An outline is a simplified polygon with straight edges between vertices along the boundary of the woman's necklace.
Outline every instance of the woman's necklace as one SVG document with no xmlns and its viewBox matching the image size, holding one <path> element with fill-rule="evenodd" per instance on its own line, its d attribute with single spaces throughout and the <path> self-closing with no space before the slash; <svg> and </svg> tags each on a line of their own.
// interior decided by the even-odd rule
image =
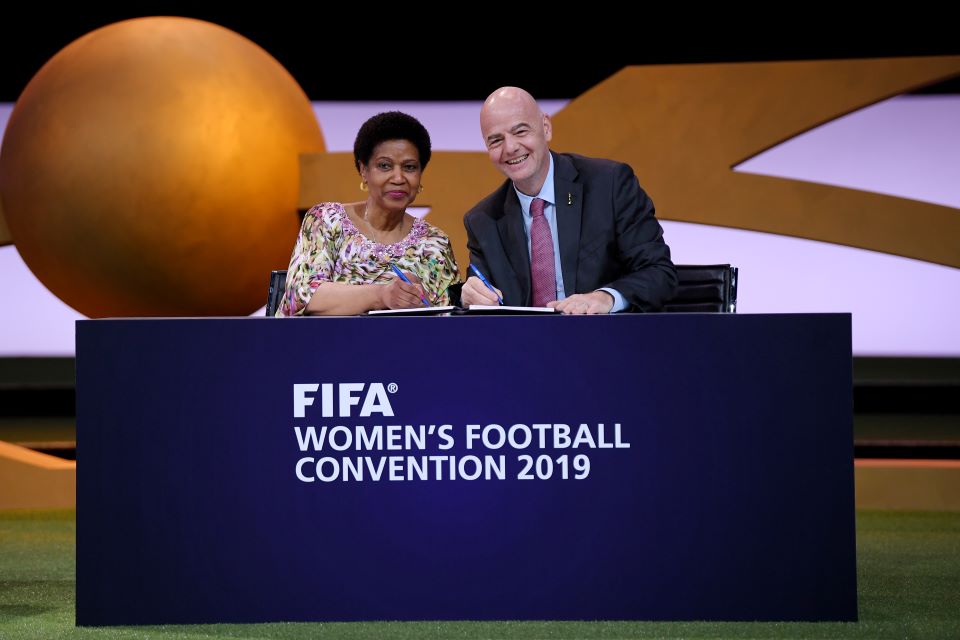
<svg viewBox="0 0 960 640">
<path fill-rule="evenodd" d="M 378 244 L 393 244 L 391 243 L 384 243 L 380 241 L 377 236 L 376 230 L 371 223 L 368 218 L 368 208 L 365 203 L 362 217 L 364 222 L 370 233 L 369 238 Z M 403 224 L 403 219 L 401 219 L 401 228 Z"/>
</svg>

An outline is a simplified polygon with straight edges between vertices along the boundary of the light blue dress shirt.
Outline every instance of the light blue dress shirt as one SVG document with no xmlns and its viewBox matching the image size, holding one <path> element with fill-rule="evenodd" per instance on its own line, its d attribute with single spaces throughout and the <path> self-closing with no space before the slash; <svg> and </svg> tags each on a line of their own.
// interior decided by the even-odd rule
<svg viewBox="0 0 960 640">
<path fill-rule="evenodd" d="M 528 257 L 531 250 L 531 243 L 530 234 L 532 222 L 532 215 L 530 211 L 530 206 L 534 198 L 539 198 L 545 201 L 544 216 L 549 225 L 553 244 L 556 281 L 556 300 L 562 300 L 566 298 L 562 272 L 557 222 L 556 218 L 557 212 L 555 200 L 554 177 L 554 162 L 551 154 L 548 174 L 540 191 L 536 196 L 530 196 L 521 192 L 514 187 L 520 202 L 527 243 Z M 611 288 L 606 287 L 599 289 L 608 293 L 614 298 L 614 303 L 610 313 L 621 311 L 628 306 L 624 297 L 617 291 Z"/>
</svg>

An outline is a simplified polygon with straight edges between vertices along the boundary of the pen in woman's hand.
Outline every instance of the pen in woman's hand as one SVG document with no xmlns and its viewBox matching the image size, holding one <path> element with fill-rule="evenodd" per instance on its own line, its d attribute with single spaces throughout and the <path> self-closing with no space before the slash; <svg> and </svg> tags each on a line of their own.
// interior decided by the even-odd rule
<svg viewBox="0 0 960 640">
<path fill-rule="evenodd" d="M 391 267 L 398 276 L 402 281 L 408 284 L 413 284 L 399 268 L 393 263 L 391 263 Z M 424 306 L 429 307 L 431 306 L 427 299 L 421 295 L 420 297 L 421 301 L 423 302 Z"/>
</svg>

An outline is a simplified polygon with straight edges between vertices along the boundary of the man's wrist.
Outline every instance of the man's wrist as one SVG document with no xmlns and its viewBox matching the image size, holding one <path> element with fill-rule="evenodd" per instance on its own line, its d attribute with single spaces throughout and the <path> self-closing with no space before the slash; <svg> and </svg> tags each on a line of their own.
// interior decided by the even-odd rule
<svg viewBox="0 0 960 640">
<path fill-rule="evenodd" d="M 607 287 L 605 287 L 597 290 L 605 293 L 612 298 L 613 302 L 609 313 L 615 313 L 624 310 L 629 306 L 624 298 L 617 290 Z"/>
</svg>

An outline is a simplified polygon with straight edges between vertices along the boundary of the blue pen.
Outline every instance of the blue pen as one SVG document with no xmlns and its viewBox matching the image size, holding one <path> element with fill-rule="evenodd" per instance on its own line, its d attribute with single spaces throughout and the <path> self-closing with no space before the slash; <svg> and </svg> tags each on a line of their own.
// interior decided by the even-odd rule
<svg viewBox="0 0 960 640">
<path fill-rule="evenodd" d="M 402 281 L 408 284 L 413 284 L 395 264 L 391 263 L 391 267 L 398 276 Z M 424 306 L 429 307 L 430 305 L 425 297 L 420 297 L 421 301 L 423 302 Z"/>
<path fill-rule="evenodd" d="M 471 263 L 470 268 L 481 281 L 488 289 L 495 294 L 500 305 L 502 306 L 504 303 L 501 297 L 497 293 L 493 286 L 489 283 L 483 274 Z"/>
</svg>

